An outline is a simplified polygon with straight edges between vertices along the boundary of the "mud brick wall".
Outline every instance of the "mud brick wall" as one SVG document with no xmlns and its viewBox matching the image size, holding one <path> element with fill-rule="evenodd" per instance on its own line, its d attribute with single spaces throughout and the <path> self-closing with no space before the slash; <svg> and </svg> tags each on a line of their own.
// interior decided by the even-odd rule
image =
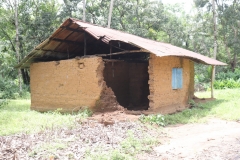
<svg viewBox="0 0 240 160">
<path fill-rule="evenodd" d="M 144 105 L 144 104 L 148 106 L 148 100 L 147 96 L 149 95 L 148 79 L 148 63 L 139 63 L 119 61 L 120 62 L 106 62 L 105 65 L 104 74 L 104 78 L 106 82 L 108 87 L 111 87 L 115 94 L 119 103 L 121 105 L 130 109 L 132 109 L 136 106 L 137 107 Z"/>
<path fill-rule="evenodd" d="M 192 98 L 194 91 L 194 64 L 191 60 L 183 58 L 173 57 L 158 57 L 152 54 L 151 55 L 149 61 L 149 82 L 150 94 L 148 97 L 150 102 L 149 105 L 150 106 L 149 110 L 159 112 L 163 114 L 172 113 L 183 109 L 187 107 L 188 100 Z M 172 68 L 183 68 L 183 88 L 175 90 L 172 89 Z"/>
<path fill-rule="evenodd" d="M 100 94 L 104 93 L 109 92 L 106 94 L 114 99 L 114 95 L 111 89 L 107 88 L 103 79 L 103 73 L 104 64 L 102 58 L 96 57 L 91 58 L 76 59 L 48 62 L 34 63 L 30 66 L 31 78 L 31 109 L 42 111 L 55 110 L 60 108 L 64 111 L 69 111 L 78 110 L 84 107 L 88 107 L 93 110 L 96 109 L 96 103 L 101 103 L 101 97 L 110 100 Z"/>
</svg>

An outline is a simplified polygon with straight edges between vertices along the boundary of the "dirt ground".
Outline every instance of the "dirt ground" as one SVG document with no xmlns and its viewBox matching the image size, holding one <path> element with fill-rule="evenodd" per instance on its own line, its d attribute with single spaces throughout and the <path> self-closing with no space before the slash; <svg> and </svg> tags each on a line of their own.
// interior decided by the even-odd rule
<svg viewBox="0 0 240 160">
<path fill-rule="evenodd" d="M 159 146 L 154 148 L 154 150 L 160 159 L 170 159 L 168 160 L 177 159 L 181 159 L 188 160 L 192 159 L 197 160 L 195 159 L 200 159 L 229 160 L 240 160 L 240 122 L 233 122 L 217 119 L 209 119 L 206 123 L 202 124 L 193 124 L 179 125 L 167 127 L 165 129 L 169 136 L 167 140 L 163 144 Z"/>
<path fill-rule="evenodd" d="M 125 140 L 130 130 L 136 139 L 143 139 L 147 136 L 158 138 L 160 143 L 153 147 L 151 151 L 136 155 L 136 159 L 145 160 L 174 160 L 178 159 L 189 160 L 196 159 L 233 160 L 240 160 L 240 122 L 233 122 L 217 119 L 209 119 L 206 123 L 198 124 L 190 124 L 170 126 L 160 129 L 151 129 L 137 121 L 139 115 L 132 115 L 127 114 L 122 111 L 114 111 L 116 112 L 101 114 L 97 114 L 87 120 L 82 121 L 78 123 L 72 128 L 62 128 L 48 129 L 38 133 L 29 135 L 24 133 L 13 135 L 0 137 L 0 160 L 11 159 L 17 160 L 20 159 L 51 159 L 50 154 L 57 159 L 76 159 L 86 159 L 86 153 L 97 154 L 100 147 L 102 153 L 108 153 L 109 150 L 116 149 L 120 146 L 121 142 Z M 154 126 L 150 128 L 155 128 L 158 126 Z"/>
</svg>

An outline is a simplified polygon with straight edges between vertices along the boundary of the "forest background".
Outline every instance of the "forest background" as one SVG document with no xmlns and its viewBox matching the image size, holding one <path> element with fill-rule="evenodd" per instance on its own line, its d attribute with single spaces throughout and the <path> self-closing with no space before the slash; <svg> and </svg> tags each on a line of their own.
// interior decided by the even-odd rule
<svg viewBox="0 0 240 160">
<path fill-rule="evenodd" d="M 164 3 L 160 0 L 130 0 L 126 1 L 120 0 L 114 0 L 111 23 L 111 28 L 123 31 L 143 37 L 172 44 L 210 57 L 214 57 L 214 42 L 216 41 L 217 50 L 216 59 L 229 64 L 226 66 L 218 66 L 216 69 L 216 75 L 214 85 L 215 89 L 236 88 L 240 88 L 240 67 L 239 63 L 240 51 L 240 0 L 195 0 L 191 1 L 193 5 L 188 11 L 182 4 L 168 4 Z M 12 98 L 29 97 L 29 69 L 23 69 L 19 70 L 13 67 L 20 62 L 33 48 L 51 35 L 63 21 L 70 17 L 79 19 L 83 19 L 83 0 L 65 0 L 61 1 L 55 0 L 20 0 L 18 3 L 17 0 L 0 0 L 0 95 L 0 99 Z M 106 27 L 108 22 L 110 0 L 85 0 L 85 8 L 86 22 L 92 23 Z M 195 88 L 198 90 L 208 90 L 211 76 L 211 66 L 197 64 L 195 67 Z"/>
</svg>

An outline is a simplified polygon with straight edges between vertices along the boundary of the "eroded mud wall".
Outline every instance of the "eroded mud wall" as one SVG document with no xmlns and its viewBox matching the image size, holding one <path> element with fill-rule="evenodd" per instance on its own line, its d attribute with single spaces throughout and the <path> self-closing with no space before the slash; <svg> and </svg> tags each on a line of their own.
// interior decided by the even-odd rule
<svg viewBox="0 0 240 160">
<path fill-rule="evenodd" d="M 123 106 L 127 106 L 129 103 L 129 78 L 128 65 L 126 62 L 120 61 L 118 62 L 105 62 L 104 77 L 104 79 L 108 87 L 112 88 L 119 104 Z"/>
<path fill-rule="evenodd" d="M 106 62 L 105 65 L 104 74 L 104 78 L 108 87 L 111 87 L 115 94 L 119 103 L 123 106 L 129 109 L 139 109 L 137 110 L 143 109 L 147 109 L 148 107 L 148 100 L 149 90 L 148 79 L 149 81 L 148 72 L 148 63 L 141 63 L 129 62 L 120 61 L 116 62 Z"/>
<path fill-rule="evenodd" d="M 102 58 L 96 57 L 91 57 L 93 58 L 74 59 L 50 62 L 33 63 L 30 68 L 31 76 L 31 109 L 42 111 L 55 110 L 60 108 L 64 111 L 74 111 L 84 107 L 88 107 L 93 110 L 97 110 L 95 106 L 104 108 L 103 101 L 100 99 L 109 99 L 110 96 L 113 104 L 115 98 L 111 89 L 107 88 L 103 79 L 103 74 L 102 74 L 104 66 Z M 104 96 L 100 94 L 107 94 Z"/>
<path fill-rule="evenodd" d="M 194 90 L 194 64 L 191 60 L 182 58 L 174 57 L 158 57 L 152 54 L 151 54 L 149 62 L 149 83 L 150 93 L 149 98 L 150 102 L 150 106 L 149 110 L 159 112 L 163 114 L 176 112 L 176 111 L 184 109 L 187 105 L 189 99 L 192 98 Z M 172 89 L 172 68 L 183 68 L 183 88 L 175 90 Z"/>
</svg>

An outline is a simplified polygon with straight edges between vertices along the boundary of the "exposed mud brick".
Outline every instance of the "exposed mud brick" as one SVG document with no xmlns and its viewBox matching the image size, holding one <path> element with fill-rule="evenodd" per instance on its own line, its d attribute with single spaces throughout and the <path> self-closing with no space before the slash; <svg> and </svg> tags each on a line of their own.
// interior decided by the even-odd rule
<svg viewBox="0 0 240 160">
<path fill-rule="evenodd" d="M 127 106 L 129 103 L 129 78 L 128 63 L 124 62 L 105 62 L 104 76 L 104 80 L 105 80 L 108 87 L 111 87 L 114 93 L 115 94 L 120 105 L 125 106 Z"/>
<path fill-rule="evenodd" d="M 183 58 L 173 57 L 158 57 L 152 54 L 151 54 L 149 62 L 148 73 L 149 71 L 149 82 L 150 94 L 148 97 L 150 102 L 149 105 L 150 106 L 149 110 L 159 112 L 163 114 L 172 113 L 186 108 L 189 99 L 193 98 L 194 88 L 194 64 L 191 60 Z M 182 89 L 178 89 L 174 90 L 172 88 L 172 68 L 183 68 L 183 85 Z"/>
<path fill-rule="evenodd" d="M 101 64 L 100 62 L 97 71 L 98 83 L 102 88 L 101 95 L 100 93 L 100 98 L 96 101 L 95 106 L 92 110 L 96 112 L 104 112 L 109 111 L 122 110 L 123 112 L 124 108 L 121 106 L 120 106 L 114 93 L 111 88 L 107 86 L 105 81 L 104 80 L 103 74 L 105 66 L 104 67 L 104 63 L 101 59 Z"/>
<path fill-rule="evenodd" d="M 97 110 L 96 102 L 101 103 L 101 108 L 105 108 L 102 98 L 106 92 L 109 101 L 110 98 L 113 106 L 117 104 L 114 100 L 116 101 L 114 94 L 110 90 L 112 89 L 106 88 L 102 73 L 104 67 L 103 63 L 102 58 L 98 57 L 92 57 L 90 58 L 74 59 L 58 61 L 49 62 L 33 63 L 30 68 L 31 76 L 31 109 L 42 111 L 55 110 L 59 108 L 63 111 L 69 111 L 67 112 L 77 111 L 82 108 L 87 107 L 93 110 Z"/>
</svg>

